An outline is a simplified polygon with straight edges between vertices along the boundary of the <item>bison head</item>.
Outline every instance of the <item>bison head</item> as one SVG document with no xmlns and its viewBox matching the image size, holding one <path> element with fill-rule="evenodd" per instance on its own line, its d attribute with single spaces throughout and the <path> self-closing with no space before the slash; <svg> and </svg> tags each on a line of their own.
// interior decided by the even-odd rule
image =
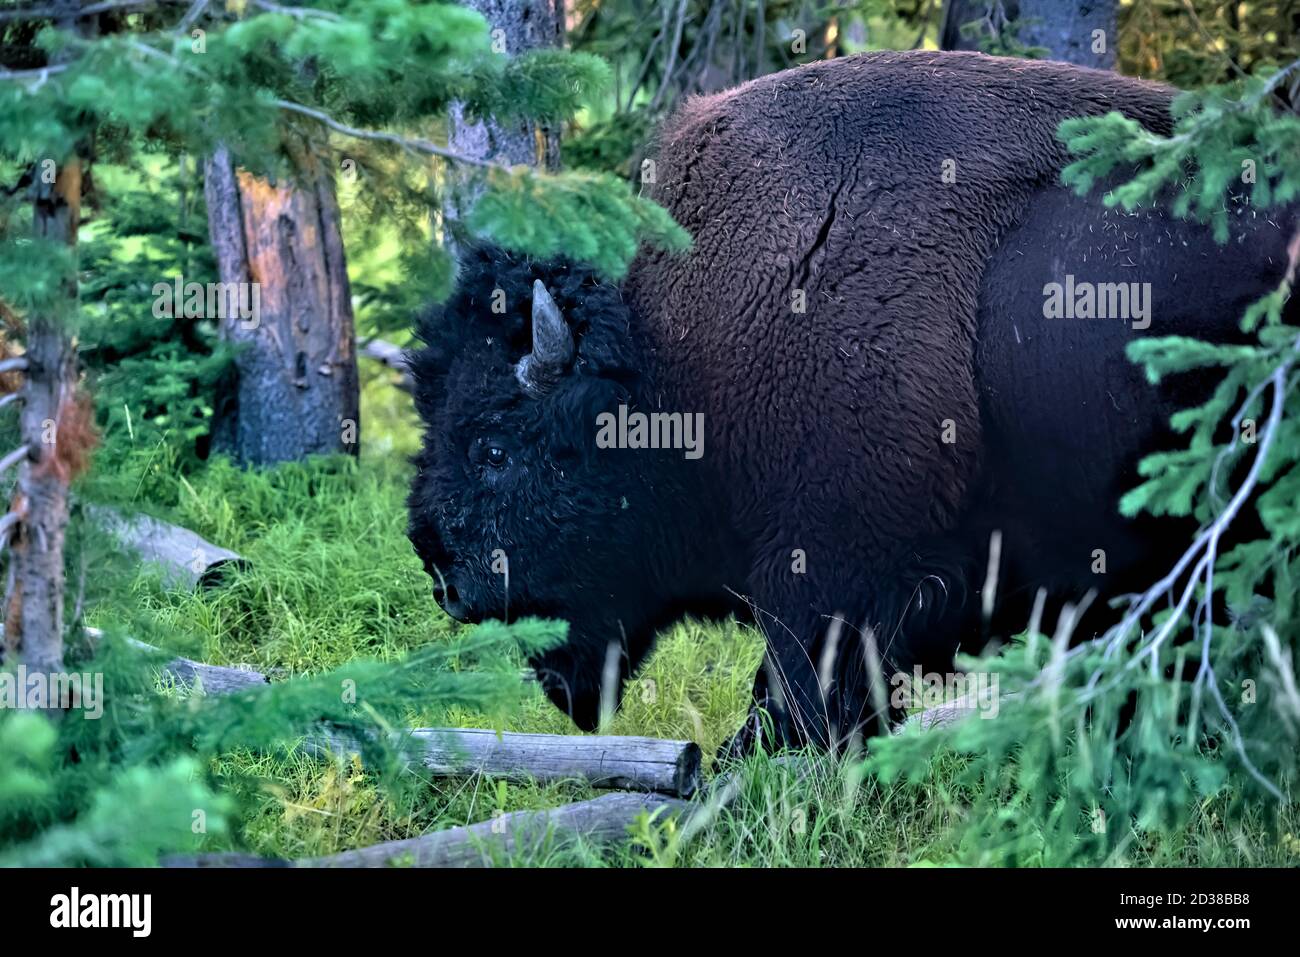
<svg viewBox="0 0 1300 957">
<path fill-rule="evenodd" d="M 602 684 L 613 674 L 624 680 L 649 648 L 655 628 L 673 617 L 684 583 L 692 581 L 675 528 L 691 530 L 681 511 L 699 498 L 689 490 L 680 453 L 597 449 L 597 416 L 635 402 L 647 384 L 630 328 L 631 318 L 617 290 L 580 268 L 531 263 L 491 248 L 479 248 L 462 259 L 455 297 L 422 317 L 419 333 L 426 347 L 410 355 L 417 407 L 426 429 L 409 500 L 409 537 L 432 579 L 435 598 L 450 615 L 463 621 L 536 615 L 569 621 L 568 642 L 533 661 L 547 694 L 581 726 L 591 729 L 599 718 Z"/>
</svg>

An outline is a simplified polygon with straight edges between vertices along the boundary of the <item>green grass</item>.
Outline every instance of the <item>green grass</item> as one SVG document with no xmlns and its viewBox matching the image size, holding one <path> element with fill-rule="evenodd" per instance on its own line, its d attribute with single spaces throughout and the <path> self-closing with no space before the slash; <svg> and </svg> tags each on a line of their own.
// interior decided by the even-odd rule
<svg viewBox="0 0 1300 957">
<path fill-rule="evenodd" d="M 360 656 L 392 660 L 425 643 L 444 641 L 458 629 L 432 602 L 429 583 L 405 536 L 404 500 L 415 436 L 409 401 L 367 368 L 361 461 L 327 460 L 247 473 L 220 461 L 191 476 L 178 475 L 165 448 L 133 448 L 118 472 L 97 475 L 83 494 L 154 511 L 248 557 L 252 567 L 218 589 L 197 593 L 165 590 L 152 570 L 114 570 L 107 558 L 96 556 L 86 618 L 92 626 L 129 622 L 149 639 L 211 663 L 246 663 L 280 677 L 321 672 Z M 797 771 L 760 755 L 731 770 L 738 781 L 734 803 L 683 827 L 670 820 L 639 821 L 622 847 L 600 848 L 557 843 L 507 864 L 722 866 L 889 866 L 999 863 L 995 849 L 961 846 L 955 835 L 971 796 L 956 785 L 962 757 L 945 751 L 915 783 L 886 786 L 862 773 L 860 762 L 807 757 Z M 263 855 L 291 858 L 324 854 L 491 818 L 495 812 L 551 807 L 597 794 L 580 784 L 509 784 L 484 778 L 421 780 L 400 795 L 383 791 L 358 762 L 288 753 L 226 755 L 214 769 L 243 803 L 245 825 L 236 843 Z M 762 652 L 758 635 L 740 624 L 684 621 L 661 636 L 656 652 L 631 687 L 607 732 L 691 739 L 710 755 L 738 726 L 748 707 L 749 689 Z M 1230 813 L 1228 794 L 1195 809 L 1189 825 L 1175 834 L 1134 834 L 1124 858 L 1100 863 L 1136 865 L 1300 865 L 1300 823 L 1294 811 L 1259 809 Z M 525 686 L 520 707 L 505 716 L 434 710 L 406 715 L 409 722 L 573 734 L 573 726 L 533 688 Z"/>
</svg>

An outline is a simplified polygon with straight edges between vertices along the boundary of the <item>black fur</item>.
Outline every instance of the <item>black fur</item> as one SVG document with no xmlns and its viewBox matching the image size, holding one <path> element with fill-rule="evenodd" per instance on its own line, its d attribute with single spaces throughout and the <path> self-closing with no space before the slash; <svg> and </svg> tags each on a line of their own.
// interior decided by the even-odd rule
<svg viewBox="0 0 1300 957">
<path fill-rule="evenodd" d="M 427 347 L 410 356 L 418 408 L 428 428 L 410 498 L 410 537 L 448 611 L 467 620 L 528 614 L 559 617 L 570 621 L 569 644 L 534 663 L 547 693 L 584 728 L 595 727 L 609 645 L 617 650 L 618 674 L 625 679 L 648 651 L 655 631 L 687 608 L 713 605 L 721 584 L 711 558 L 681 545 L 673 529 L 693 513 L 702 516 L 701 531 L 714 524 L 703 488 L 672 466 L 673 451 L 645 456 L 595 448 L 597 414 L 631 402 L 646 389 L 645 364 L 629 331 L 631 316 L 615 287 L 599 283 L 587 269 L 517 259 L 495 248 L 473 249 L 462 263 L 454 298 L 421 318 L 420 334 Z M 542 400 L 529 399 L 514 378 L 514 365 L 529 348 L 532 282 L 541 278 L 574 331 L 579 349 L 571 372 Z M 482 458 L 486 442 L 498 445 L 510 455 L 505 469 L 492 469 Z M 492 569 L 497 549 L 507 559 L 508 576 Z M 494 293 L 506 310 L 492 312 Z"/>
</svg>

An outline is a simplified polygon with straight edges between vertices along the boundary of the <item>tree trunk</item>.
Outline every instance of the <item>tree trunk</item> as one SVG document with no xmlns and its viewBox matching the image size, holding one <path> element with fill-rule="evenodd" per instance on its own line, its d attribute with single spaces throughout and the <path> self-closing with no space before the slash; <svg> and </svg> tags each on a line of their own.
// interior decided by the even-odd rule
<svg viewBox="0 0 1300 957">
<path fill-rule="evenodd" d="M 1027 46 L 1048 48 L 1050 59 L 1105 69 L 1114 69 L 1118 42 L 1116 4 L 1113 0 L 1019 0 L 1020 40 Z"/>
<path fill-rule="evenodd" d="M 940 36 L 940 45 L 942 50 L 956 50 L 977 51 L 981 49 L 978 36 L 962 36 L 961 27 L 975 21 L 981 21 L 987 24 L 999 23 L 1001 19 L 998 15 L 998 8 L 1007 6 L 990 0 L 946 0 Z M 981 33 L 988 33 L 987 25 Z"/>
<path fill-rule="evenodd" d="M 219 400 L 213 424 L 213 449 L 251 466 L 301 459 L 311 454 L 357 453 L 359 434 L 359 391 L 351 297 L 332 172 L 300 137 L 286 135 L 286 144 L 297 181 L 277 185 L 234 168 L 226 148 L 219 148 L 205 163 L 205 186 L 211 239 L 222 283 L 252 284 L 247 301 L 259 304 L 253 319 L 228 308 L 220 321 L 220 336 L 237 346 L 234 379 Z"/>
<path fill-rule="evenodd" d="M 540 126 L 528 121 L 500 122 L 494 119 L 469 121 L 461 104 L 457 102 L 451 105 L 449 145 L 457 153 L 481 159 L 490 159 L 509 165 L 526 165 L 554 171 L 560 168 L 560 131 L 558 127 Z M 535 49 L 563 47 L 565 32 L 564 0 L 462 0 L 463 5 L 480 13 L 488 23 L 494 50 L 513 56 Z M 444 242 L 454 250 L 457 240 L 457 224 L 468 212 L 480 192 L 472 180 L 463 180 L 448 189 L 444 203 Z"/>
<path fill-rule="evenodd" d="M 26 323 L 26 380 L 22 391 L 21 440 L 28 452 L 20 463 L 16 488 L 9 510 L 18 520 L 9 533 L 11 553 L 5 615 L 5 647 L 32 670 L 50 673 L 61 670 L 63 661 L 64 549 L 70 478 L 84 463 L 91 435 L 88 407 L 75 396 L 77 369 L 75 349 L 64 322 L 53 316 L 30 315 Z M 75 155 L 58 169 L 53 184 L 37 179 L 34 211 L 35 236 L 75 247 L 80 214 L 83 161 Z M 76 303 L 75 279 L 70 279 L 67 297 Z"/>
<path fill-rule="evenodd" d="M 1112 70 L 1116 63 L 1117 17 L 1115 0 L 947 0 L 939 45 L 946 50 L 979 50 L 981 37 L 993 40 L 1014 40 L 1027 47 L 1039 47 L 1049 50 L 1046 58 Z M 981 22 L 979 36 L 962 37 L 960 27 L 973 21 Z M 1018 28 L 1014 36 L 1006 37 L 1010 21 Z"/>
</svg>

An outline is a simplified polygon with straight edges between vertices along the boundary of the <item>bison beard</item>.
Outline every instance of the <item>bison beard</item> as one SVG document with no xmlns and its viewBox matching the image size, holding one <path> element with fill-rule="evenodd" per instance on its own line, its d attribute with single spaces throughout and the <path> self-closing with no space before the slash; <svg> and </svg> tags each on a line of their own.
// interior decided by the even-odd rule
<svg viewBox="0 0 1300 957">
<path fill-rule="evenodd" d="M 547 693 L 584 728 L 596 724 L 606 669 L 626 680 L 652 646 L 655 632 L 682 615 L 742 614 L 764 631 L 768 650 L 754 702 L 772 713 L 778 743 L 836 744 L 875 727 L 884 709 L 870 700 L 872 647 L 887 672 L 950 669 L 953 652 L 1022 629 L 1039 588 L 1058 605 L 1095 589 L 1105 596 L 1141 588 L 1186 538 L 1180 524 L 1122 521 L 1115 508 L 1142 455 L 1171 443 L 1167 416 L 1206 387 L 1190 377 L 1152 391 L 1123 352 L 1137 332 L 1126 322 L 1044 319 L 1042 289 L 1051 282 L 1151 282 L 1152 333 L 1230 338 L 1243 305 L 1276 284 L 1286 260 L 1282 231 L 1246 215 L 1228 247 L 1215 247 L 1208 230 L 1148 211 L 1128 218 L 1056 186 L 1066 156 L 1054 133 L 1062 118 L 1119 110 L 1157 132 L 1168 132 L 1169 88 L 1063 64 L 915 52 L 869 54 L 813 64 L 689 102 L 658 138 L 655 195 L 695 237 L 690 254 L 642 253 L 620 289 L 564 262 L 529 262 L 488 247 L 469 252 L 453 300 L 425 316 L 412 364 L 426 436 L 410 498 L 411 536 L 446 610 L 460 619 L 545 614 L 570 622 L 567 644 L 535 662 Z M 597 449 L 597 416 L 629 410 L 703 415 L 705 455 L 694 461 L 671 449 Z M 990 534 L 1002 532 L 1000 583 L 990 621 L 979 612 Z M 1105 624 L 1097 614 L 1081 622 L 1081 635 Z M 739 740 L 752 745 L 753 720 Z"/>
</svg>

